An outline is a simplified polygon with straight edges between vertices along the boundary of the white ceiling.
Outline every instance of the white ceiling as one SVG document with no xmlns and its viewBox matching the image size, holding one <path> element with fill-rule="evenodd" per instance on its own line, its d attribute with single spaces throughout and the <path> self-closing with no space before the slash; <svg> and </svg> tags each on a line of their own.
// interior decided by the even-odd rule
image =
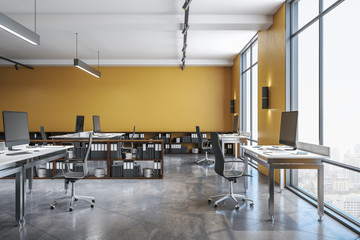
<svg viewBox="0 0 360 240">
<path fill-rule="evenodd" d="M 130 1 L 118 0 L 37 0 L 37 32 L 40 36 L 40 46 L 34 46 L 0 29 L 0 55 L 5 57 L 36 66 L 45 65 L 71 65 L 76 53 L 75 33 L 78 32 L 78 57 L 89 64 L 97 64 L 97 51 L 100 51 L 100 65 L 104 66 L 178 66 L 182 57 L 183 36 L 181 31 L 184 20 L 183 0 L 134 0 Z M 231 66 L 233 58 L 255 34 L 259 30 L 267 29 L 272 23 L 272 16 L 285 0 L 192 0 L 190 7 L 187 56 L 186 61 L 187 66 Z M 34 31 L 34 0 L 0 0 L 0 11 Z M 6 61 L 0 61 L 0 65 L 4 65 Z"/>
</svg>

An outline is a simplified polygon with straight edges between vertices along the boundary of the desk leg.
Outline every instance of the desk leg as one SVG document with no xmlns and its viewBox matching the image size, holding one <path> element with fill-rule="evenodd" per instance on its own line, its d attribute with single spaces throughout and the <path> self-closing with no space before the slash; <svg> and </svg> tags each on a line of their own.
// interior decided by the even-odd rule
<svg viewBox="0 0 360 240">
<path fill-rule="evenodd" d="M 268 182 L 269 191 L 268 206 L 268 213 L 271 221 L 274 222 L 274 170 L 272 166 L 270 164 L 268 172 L 269 177 Z"/>
<path fill-rule="evenodd" d="M 322 221 L 322 218 L 324 214 L 324 165 L 321 165 L 319 169 L 318 170 L 318 211 L 319 221 Z"/>
<path fill-rule="evenodd" d="M 246 156 L 244 156 L 244 173 L 247 174 L 248 174 L 248 157 Z M 244 188 L 245 194 L 248 187 L 248 177 L 244 177 Z"/>
<path fill-rule="evenodd" d="M 279 185 L 280 191 L 281 194 L 284 188 L 284 183 L 285 169 L 279 169 L 280 179 L 280 183 Z"/>
<path fill-rule="evenodd" d="M 235 160 L 237 160 L 238 156 L 238 144 L 239 143 L 235 142 Z"/>
<path fill-rule="evenodd" d="M 20 172 L 16 173 L 16 189 L 15 193 L 16 211 L 16 220 L 20 225 L 26 220 L 24 219 L 25 213 L 25 208 L 24 210 L 25 202 L 25 196 L 24 191 L 25 193 L 24 186 L 25 186 L 24 181 L 24 172 L 25 168 L 23 166 L 22 169 Z"/>
<path fill-rule="evenodd" d="M 224 158 L 225 156 L 225 152 L 224 141 L 220 141 L 222 142 L 222 151 Z"/>
<path fill-rule="evenodd" d="M 30 175 L 28 179 L 28 188 L 30 193 L 32 192 L 33 184 L 34 171 L 34 167 L 31 167 L 30 170 Z"/>
</svg>

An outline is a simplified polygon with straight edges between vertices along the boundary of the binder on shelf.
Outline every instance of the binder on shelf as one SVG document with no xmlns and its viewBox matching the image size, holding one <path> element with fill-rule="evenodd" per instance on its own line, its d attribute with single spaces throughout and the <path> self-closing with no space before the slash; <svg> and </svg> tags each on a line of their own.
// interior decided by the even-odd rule
<svg viewBox="0 0 360 240">
<path fill-rule="evenodd" d="M 143 147 L 137 147 L 136 155 L 136 159 L 143 159 Z"/>
<path fill-rule="evenodd" d="M 170 144 L 165 144 L 165 153 L 168 153 L 166 154 L 170 153 Z"/>
<path fill-rule="evenodd" d="M 191 136 L 191 142 L 194 143 L 198 143 L 198 138 L 197 133 L 192 133 Z"/>
<path fill-rule="evenodd" d="M 135 176 L 134 175 L 134 162 L 132 161 L 124 161 L 123 176 L 123 177 L 127 178 Z"/>
<path fill-rule="evenodd" d="M 111 167 L 111 177 L 123 177 L 123 171 L 124 165 L 122 161 L 114 161 L 112 166 Z"/>
<path fill-rule="evenodd" d="M 181 152 L 181 144 L 171 144 L 171 148 L 170 152 L 176 154 L 180 154 Z"/>
<path fill-rule="evenodd" d="M 148 159 L 148 155 L 147 144 L 144 143 L 142 147 L 142 159 Z"/>
<path fill-rule="evenodd" d="M 166 143 L 170 143 L 171 141 L 171 134 L 170 133 L 166 133 L 165 137 L 165 141 Z"/>
<path fill-rule="evenodd" d="M 149 144 L 148 143 L 147 154 L 147 159 L 154 159 L 155 157 L 155 147 L 153 143 Z"/>
<path fill-rule="evenodd" d="M 134 163 L 133 177 L 140 177 L 141 175 L 141 166 L 136 163 Z"/>
<path fill-rule="evenodd" d="M 162 144 L 155 144 L 155 154 L 154 159 L 161 159 Z"/>
<path fill-rule="evenodd" d="M 181 146 L 181 152 L 182 154 L 186 154 L 188 151 L 188 147 L 186 146 Z"/>
<path fill-rule="evenodd" d="M 188 136 L 186 135 L 181 137 L 181 142 L 186 143 L 191 143 L 191 136 Z"/>
<path fill-rule="evenodd" d="M 159 161 L 154 161 L 153 172 L 153 176 L 156 177 L 160 177 L 161 175 L 161 162 Z"/>
</svg>

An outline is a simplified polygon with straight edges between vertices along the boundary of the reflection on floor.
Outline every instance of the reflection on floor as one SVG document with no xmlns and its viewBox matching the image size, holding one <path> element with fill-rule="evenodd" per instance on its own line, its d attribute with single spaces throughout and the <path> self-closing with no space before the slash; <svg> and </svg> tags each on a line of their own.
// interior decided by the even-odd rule
<svg viewBox="0 0 360 240">
<path fill-rule="evenodd" d="M 246 202 L 242 202 L 239 210 L 235 211 L 233 202 L 229 201 L 220 204 L 216 210 L 206 202 L 209 196 L 228 192 L 229 183 L 214 173 L 213 167 L 195 165 L 194 161 L 203 156 L 190 154 L 186 155 L 165 155 L 164 180 L 81 180 L 76 183 L 78 193 L 96 197 L 96 206 L 92 210 L 86 202 L 77 202 L 74 212 L 68 212 L 68 203 L 59 204 L 55 210 L 50 210 L 49 204 L 56 198 L 63 196 L 63 180 L 35 180 L 33 194 L 27 194 L 27 212 L 25 228 L 20 229 L 14 226 L 14 180 L 0 180 L 0 239 L 63 239 L 67 240 L 78 239 L 229 239 L 357 239 L 359 236 L 326 215 L 322 223 L 317 221 L 317 209 L 286 190 L 282 193 L 275 193 L 275 222 L 271 223 L 268 219 L 267 208 L 267 178 L 254 169 L 250 170 L 253 177 L 249 179 L 249 188 L 247 193 L 255 202 L 255 206 L 251 207 Z M 235 183 L 235 192 L 243 192 L 243 182 Z"/>
</svg>

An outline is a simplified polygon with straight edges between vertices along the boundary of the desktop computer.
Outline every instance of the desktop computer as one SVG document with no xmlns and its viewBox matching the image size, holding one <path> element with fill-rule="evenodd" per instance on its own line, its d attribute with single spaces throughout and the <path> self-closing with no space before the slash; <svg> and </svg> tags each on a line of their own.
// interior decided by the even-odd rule
<svg viewBox="0 0 360 240">
<path fill-rule="evenodd" d="M 14 150 L 13 147 L 18 145 L 29 144 L 30 142 L 28 123 L 28 117 L 27 112 L 4 111 L 3 112 L 3 124 L 5 136 L 5 142 L 6 148 L 7 146 L 10 151 Z"/>
<path fill-rule="evenodd" d="M 93 115 L 93 132 L 95 133 L 99 133 L 101 132 L 100 123 L 100 116 L 96 115 Z"/>
<path fill-rule="evenodd" d="M 78 115 L 76 116 L 76 120 L 75 133 L 83 132 L 84 120 L 84 116 Z"/>
</svg>

